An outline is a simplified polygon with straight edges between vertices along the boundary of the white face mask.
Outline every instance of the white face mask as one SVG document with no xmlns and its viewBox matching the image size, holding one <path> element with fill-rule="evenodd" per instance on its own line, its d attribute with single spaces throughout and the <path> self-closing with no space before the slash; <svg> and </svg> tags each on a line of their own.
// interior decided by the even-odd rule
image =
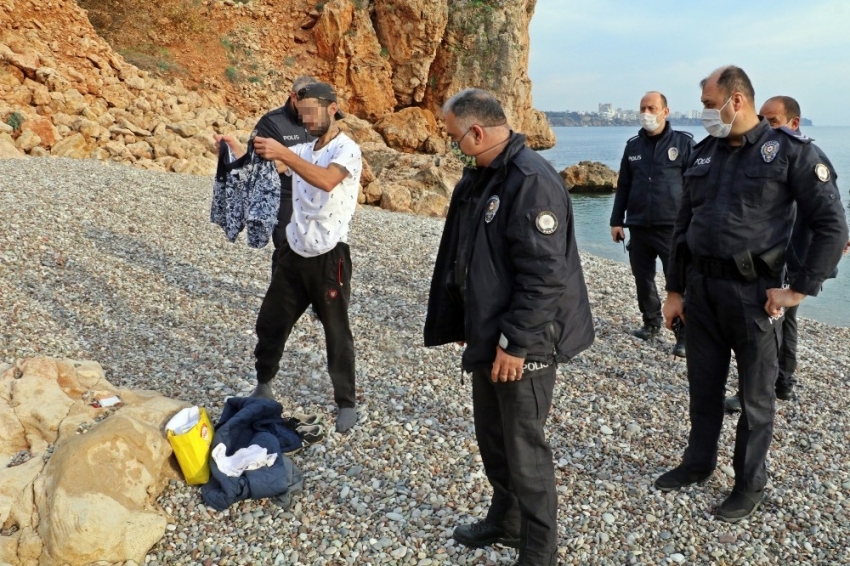
<svg viewBox="0 0 850 566">
<path fill-rule="evenodd" d="M 658 120 L 658 116 L 653 114 L 645 113 L 641 113 L 639 117 L 640 124 L 642 128 L 651 133 L 655 131 L 659 128 L 660 124 Z"/>
<path fill-rule="evenodd" d="M 721 114 L 722 109 L 731 101 L 731 96 L 721 109 L 704 109 L 702 113 L 702 118 L 703 126 L 712 137 L 724 138 L 728 136 L 730 132 L 735 119 L 737 116 L 737 112 L 730 123 L 727 124 L 722 121 Z"/>
</svg>

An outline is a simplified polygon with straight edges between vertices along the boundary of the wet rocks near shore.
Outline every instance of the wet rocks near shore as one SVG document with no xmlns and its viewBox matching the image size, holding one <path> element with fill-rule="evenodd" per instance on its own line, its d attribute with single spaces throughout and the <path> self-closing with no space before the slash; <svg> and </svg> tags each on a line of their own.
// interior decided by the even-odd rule
<svg viewBox="0 0 850 566">
<path fill-rule="evenodd" d="M 640 324 L 629 266 L 584 254 L 583 261 L 599 337 L 592 348 L 561 369 L 547 428 L 555 459 L 559 496 L 559 564 L 729 564 L 850 563 L 850 465 L 846 457 L 850 427 L 844 400 L 850 378 L 849 329 L 800 320 L 800 404 L 778 402 L 775 440 L 770 452 L 768 498 L 756 516 L 735 526 L 716 522 L 711 513 L 732 486 L 731 463 L 735 418 L 724 421 L 717 472 L 706 485 L 664 495 L 652 487 L 653 478 L 678 462 L 686 444 L 688 395 L 684 363 L 670 358 L 671 333 L 647 344 L 628 334 Z M 470 550 L 451 541 L 453 526 L 485 515 L 490 496 L 472 430 L 470 381 L 461 381 L 459 347 L 423 348 L 421 334 L 432 266 L 443 224 L 441 220 L 361 207 L 352 221 L 351 245 L 354 267 L 351 316 L 357 351 L 358 394 L 364 415 L 349 435 L 332 434 L 294 457 L 306 476 L 305 491 L 288 510 L 264 501 L 244 501 L 219 514 L 203 506 L 197 489 L 173 480 L 157 501 L 170 516 L 164 537 L 147 553 L 145 564 L 285 564 L 512 565 L 516 551 L 498 548 Z M 208 220 L 211 178 L 144 171 L 90 161 L 39 158 L 0 162 L 0 364 L 39 354 L 99 361 L 109 381 L 119 387 L 156 390 L 167 396 L 207 407 L 216 420 L 226 397 L 252 390 L 253 324 L 268 281 L 271 249 L 250 250 L 241 239 L 232 246 Z M 307 313 L 293 331 L 274 387 L 287 412 L 318 412 L 331 421 L 334 410 L 321 324 Z M 727 391 L 734 392 L 734 368 Z"/>
<path fill-rule="evenodd" d="M 575 193 L 610 193 L 615 191 L 619 174 L 601 162 L 589 161 L 582 161 L 577 164 L 568 167 L 560 172 L 565 185 L 570 192 Z"/>
</svg>

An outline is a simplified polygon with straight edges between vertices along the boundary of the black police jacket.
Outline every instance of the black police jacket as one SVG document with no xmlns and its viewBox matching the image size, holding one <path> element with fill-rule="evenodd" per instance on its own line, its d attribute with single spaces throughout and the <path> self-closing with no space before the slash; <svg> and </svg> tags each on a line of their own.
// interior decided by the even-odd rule
<svg viewBox="0 0 850 566">
<path fill-rule="evenodd" d="M 270 111 L 260 118 L 251 135 L 251 139 L 256 136 L 271 138 L 288 147 L 313 141 L 314 137 L 307 132 L 291 102 L 289 99 L 285 105 Z M 292 197 L 292 177 L 280 172 L 281 194 L 281 202 Z M 290 220 L 289 218 L 279 218 L 278 222 L 285 226 Z M 281 206 L 279 209 L 281 214 L 286 210 L 291 210 L 291 208 Z"/>
<path fill-rule="evenodd" d="M 486 169 L 467 168 L 453 193 L 432 277 L 424 335 L 425 346 L 432 346 L 461 341 L 467 342 L 462 364 L 466 371 L 490 367 L 502 336 L 504 350 L 511 355 L 538 362 L 566 361 L 590 346 L 595 337 L 587 292 L 574 235 L 571 201 L 561 179 L 547 161 L 526 146 L 524 136 L 512 132 L 508 145 Z"/>
<path fill-rule="evenodd" d="M 666 281 L 668 291 L 682 292 L 686 283 L 680 275 L 689 259 L 687 255 L 725 260 L 749 251 L 753 258 L 778 247 L 787 248 L 796 208 L 812 235 L 804 261 L 789 287 L 798 292 L 815 296 L 840 259 L 849 232 L 833 172 L 822 159 L 809 138 L 784 128 L 774 129 L 764 119 L 744 136 L 742 147 L 731 147 L 726 140 L 709 136 L 696 145 L 689 168 L 684 173 L 685 181 L 682 205 L 674 228 L 673 243 Z"/>
<path fill-rule="evenodd" d="M 609 226 L 670 227 L 674 225 L 682 196 L 682 174 L 689 161 L 694 142 L 690 133 L 673 130 L 668 121 L 655 145 L 642 127 L 638 134 L 627 141 L 620 167 L 614 204 Z"/>
</svg>

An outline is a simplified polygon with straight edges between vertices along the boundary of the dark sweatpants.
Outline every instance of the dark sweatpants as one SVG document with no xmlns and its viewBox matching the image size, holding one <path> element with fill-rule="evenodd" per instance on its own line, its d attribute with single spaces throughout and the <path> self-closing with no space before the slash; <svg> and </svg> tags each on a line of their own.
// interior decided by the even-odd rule
<svg viewBox="0 0 850 566">
<path fill-rule="evenodd" d="M 742 411 L 737 424 L 733 463 L 736 489 L 750 491 L 762 490 L 766 483 L 766 458 L 772 437 L 775 411 L 775 387 L 778 370 L 778 351 L 782 324 L 781 320 L 771 324 L 765 311 L 766 289 L 780 286 L 780 281 L 761 277 L 750 283 L 740 281 L 705 277 L 691 268 L 688 275 L 687 350 L 687 365 L 690 395 L 690 411 L 691 429 L 682 464 L 691 471 L 706 472 L 717 467 L 718 445 L 724 414 L 725 385 L 732 351 L 736 354 Z"/>
<path fill-rule="evenodd" d="M 650 228 L 634 227 L 628 227 L 630 236 L 628 245 L 629 259 L 636 285 L 638 305 L 645 324 L 661 327 L 664 323 L 661 311 L 661 303 L 655 281 L 656 267 L 656 258 L 660 257 L 666 274 L 673 230 L 671 226 Z"/>
<path fill-rule="evenodd" d="M 473 405 L 475 432 L 486 475 L 495 492 L 487 517 L 492 524 L 503 525 L 508 533 L 520 536 L 520 554 L 524 564 L 548 566 L 557 551 L 557 500 L 552 452 L 544 434 L 544 427 L 551 405 L 556 373 L 556 364 L 524 375 L 520 381 L 493 383 L 490 379 L 490 370 L 473 372 Z"/>
<path fill-rule="evenodd" d="M 256 325 L 258 340 L 255 350 L 257 378 L 262 383 L 272 380 L 277 373 L 286 342 L 294 325 L 311 303 L 324 327 L 327 348 L 328 368 L 334 389 L 335 401 L 340 408 L 355 407 L 355 367 L 354 346 L 348 318 L 348 307 L 350 300 L 351 263 L 348 244 L 340 243 L 332 250 L 319 256 L 308 258 L 303 257 L 294 252 L 287 246 L 282 247 L 278 265 L 262 303 Z"/>
</svg>

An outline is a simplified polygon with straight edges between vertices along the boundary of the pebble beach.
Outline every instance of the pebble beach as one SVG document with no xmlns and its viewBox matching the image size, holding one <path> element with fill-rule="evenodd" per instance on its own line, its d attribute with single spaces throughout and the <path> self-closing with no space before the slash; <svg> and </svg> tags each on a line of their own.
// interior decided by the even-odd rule
<svg viewBox="0 0 850 566">
<path fill-rule="evenodd" d="M 462 378 L 459 347 L 423 348 L 422 335 L 431 272 L 444 221 L 359 206 L 351 225 L 350 245 L 354 269 L 350 315 L 355 339 L 360 422 L 348 435 L 332 432 L 335 413 L 321 324 L 307 312 L 293 330 L 274 387 L 285 413 L 319 413 L 330 431 L 326 439 L 292 456 L 305 476 L 305 489 L 287 510 L 265 500 L 241 502 L 220 513 L 203 506 L 198 489 L 174 479 L 157 501 L 170 517 L 165 536 L 147 553 L 146 565 L 512 565 L 517 551 L 499 547 L 471 550 L 451 539 L 454 526 L 484 517 L 491 494 L 473 435 L 470 378 Z M 713 512 L 733 486 L 732 453 L 736 415 L 725 418 L 717 470 L 708 483 L 665 494 L 651 486 L 656 476 L 679 463 L 689 428 L 685 361 L 671 357 L 672 332 L 646 343 L 628 334 L 641 325 L 631 273 L 625 264 L 581 254 L 598 336 L 593 346 L 560 369 L 547 429 L 554 454 L 559 495 L 559 563 L 580 565 L 667 564 L 749 565 L 754 564 L 850 565 L 850 413 L 846 408 L 850 383 L 850 330 L 800 318 L 799 401 L 778 401 L 765 503 L 753 517 L 732 526 L 714 519 Z M 215 422 L 227 397 L 248 394 L 253 388 L 254 323 L 270 276 L 271 248 L 249 249 L 243 235 L 232 245 L 209 219 L 212 178 L 141 170 L 89 160 L 32 158 L 0 161 L 0 364 L 38 355 L 98 361 L 115 386 L 153 390 L 206 408 Z M 733 395 L 737 376 L 733 364 L 727 389 Z"/>
</svg>

